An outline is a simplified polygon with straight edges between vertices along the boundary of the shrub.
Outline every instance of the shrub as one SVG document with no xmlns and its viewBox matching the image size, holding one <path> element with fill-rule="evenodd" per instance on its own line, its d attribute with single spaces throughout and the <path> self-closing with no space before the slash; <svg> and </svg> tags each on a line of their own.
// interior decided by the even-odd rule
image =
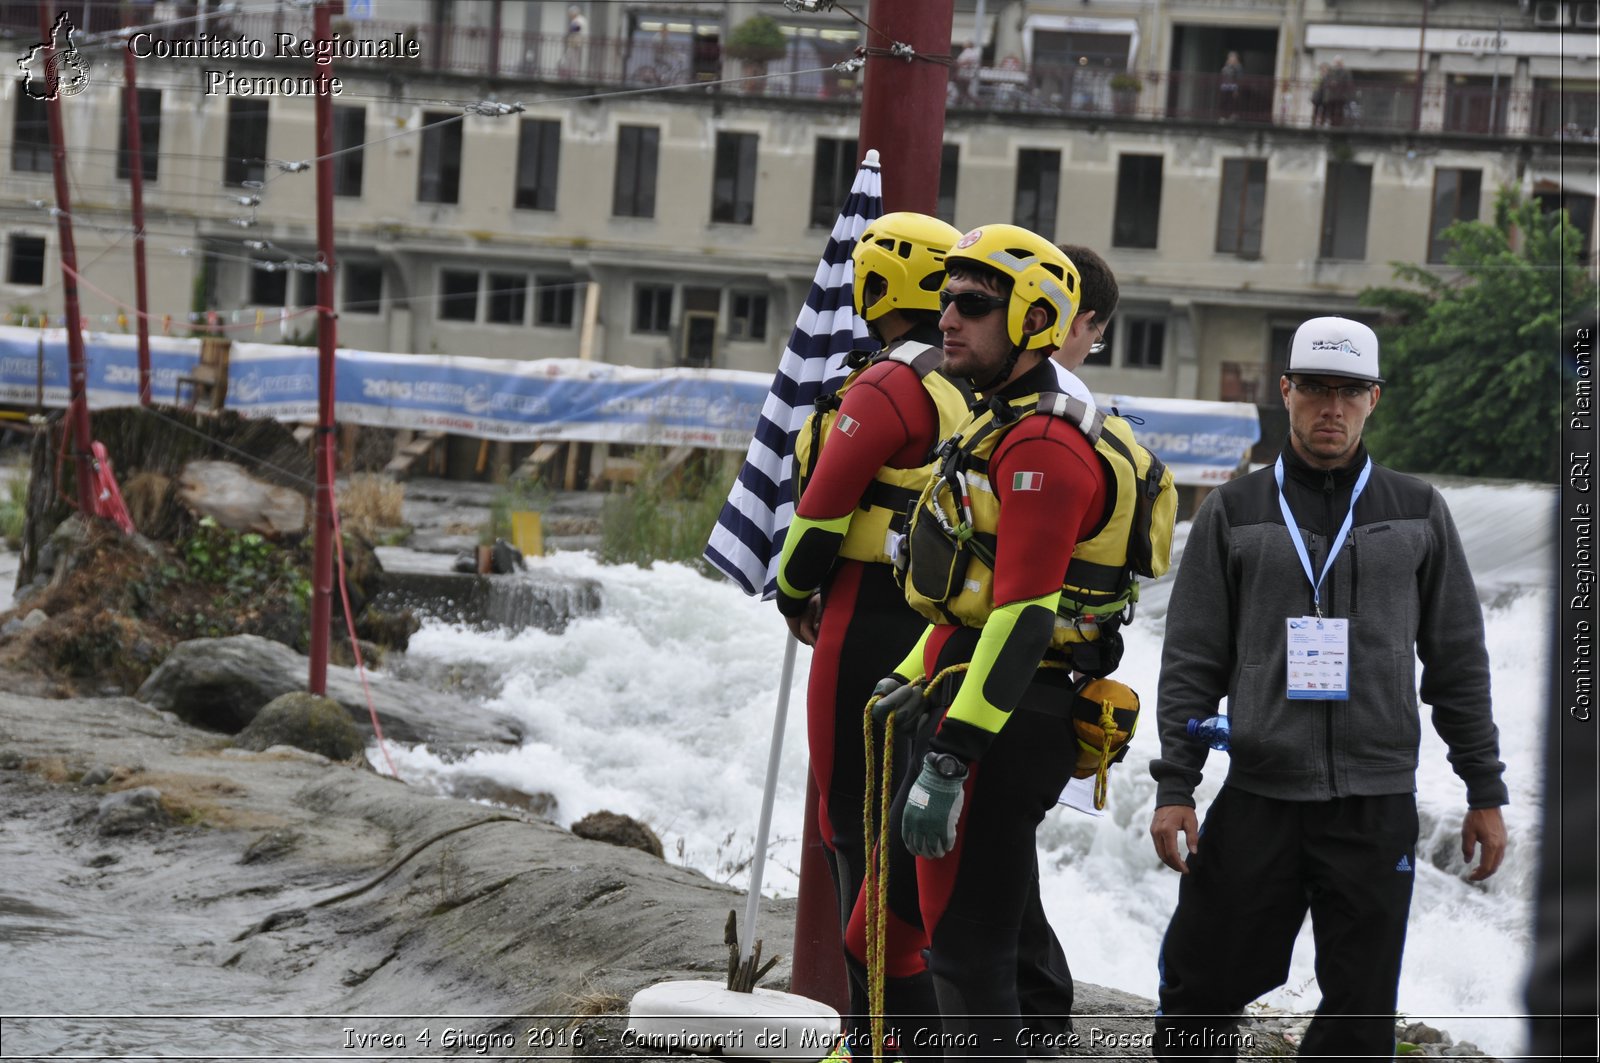
<svg viewBox="0 0 1600 1063">
<path fill-rule="evenodd" d="M 647 567 L 657 560 L 685 562 L 710 577 L 716 571 L 703 559 L 703 551 L 739 468 L 738 455 L 714 454 L 674 477 L 659 476 L 659 455 L 654 449 L 647 451 L 637 483 L 609 497 L 602 513 L 602 539 L 598 553 L 602 563 L 631 563 Z"/>
<path fill-rule="evenodd" d="M 378 529 L 400 527 L 403 523 L 404 485 L 386 476 L 369 474 L 353 474 L 339 501 L 339 513 L 344 526 L 371 541 L 378 541 Z"/>
</svg>

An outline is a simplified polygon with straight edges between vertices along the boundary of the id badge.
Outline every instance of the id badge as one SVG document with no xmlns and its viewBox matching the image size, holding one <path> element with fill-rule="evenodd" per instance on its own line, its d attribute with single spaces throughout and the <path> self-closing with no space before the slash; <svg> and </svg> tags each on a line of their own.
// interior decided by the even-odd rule
<svg viewBox="0 0 1600 1063">
<path fill-rule="evenodd" d="M 1348 700 L 1348 619 L 1303 616 L 1287 619 L 1287 696 L 1291 699 Z"/>
</svg>

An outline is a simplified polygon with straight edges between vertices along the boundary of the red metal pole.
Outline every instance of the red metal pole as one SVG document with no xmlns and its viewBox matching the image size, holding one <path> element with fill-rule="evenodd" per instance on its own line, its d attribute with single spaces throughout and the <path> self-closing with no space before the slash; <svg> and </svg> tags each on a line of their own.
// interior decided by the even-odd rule
<svg viewBox="0 0 1600 1063">
<path fill-rule="evenodd" d="M 62 271 L 63 300 L 69 361 L 69 400 L 68 421 L 74 444 L 76 490 L 79 508 L 85 518 L 92 517 L 96 511 L 90 456 L 91 438 L 86 391 L 87 374 L 77 277 L 77 262 L 71 215 L 66 150 L 59 87 L 47 83 L 47 106 L 49 138 L 51 143 Z M 57 53 L 54 46 L 51 10 L 48 0 L 39 0 L 40 39 L 46 44 L 43 71 L 53 67 Z"/>
<path fill-rule="evenodd" d="M 336 323 L 332 308 L 334 296 L 333 147 L 331 80 L 333 74 L 331 54 L 318 59 L 315 113 L 317 224 L 320 271 L 317 275 L 318 327 L 318 419 L 315 447 L 316 481 L 314 548 L 310 626 L 310 667 L 308 689 L 312 694 L 325 694 L 332 590 L 333 506 L 334 359 L 336 346 Z M 318 42 L 331 40 L 329 9 L 324 1 L 314 8 L 314 36 Z"/>
<path fill-rule="evenodd" d="M 924 58 L 905 59 L 869 52 L 866 63 L 863 106 L 858 135 L 860 153 L 876 148 L 880 154 L 885 210 L 933 213 L 937 208 L 949 64 Z M 790 990 L 829 1004 L 842 1012 L 848 1011 L 848 991 L 840 944 L 839 915 L 818 825 L 815 780 L 808 778 Z M 878 31 L 867 33 L 867 48 L 888 51 L 897 43 L 909 44 L 917 56 L 949 59 L 954 0 L 872 0 L 867 21 Z"/>
<path fill-rule="evenodd" d="M 790 988 L 792 992 L 828 1004 L 843 1015 L 850 1012 L 848 984 L 841 944 L 840 915 L 818 822 L 819 795 L 814 775 L 808 771 L 803 826 Z"/>
<path fill-rule="evenodd" d="M 134 248 L 136 299 L 136 330 L 138 345 L 139 399 L 141 405 L 148 406 L 150 402 L 150 360 L 144 212 L 143 205 L 143 163 L 142 138 L 135 61 L 132 49 L 124 46 L 125 100 L 130 169 L 131 202 L 134 231 Z M 134 25 L 131 8 L 124 7 L 124 26 Z"/>
<path fill-rule="evenodd" d="M 936 210 L 948 80 L 954 0 L 872 0 L 867 20 L 876 32 L 867 31 L 867 49 L 891 49 L 897 42 L 911 46 L 917 57 L 910 60 L 869 52 L 865 69 L 865 84 L 858 140 L 860 152 L 875 148 L 880 152 L 885 211 L 914 211 L 931 214 Z M 946 62 L 931 61 L 936 56 Z"/>
</svg>

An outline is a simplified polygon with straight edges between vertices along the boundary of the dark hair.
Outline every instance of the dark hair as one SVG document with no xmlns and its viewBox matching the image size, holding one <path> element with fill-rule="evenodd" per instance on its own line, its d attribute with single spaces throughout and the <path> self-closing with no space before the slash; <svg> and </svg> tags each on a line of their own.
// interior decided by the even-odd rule
<svg viewBox="0 0 1600 1063">
<path fill-rule="evenodd" d="M 947 261 L 947 276 L 951 279 L 969 280 L 993 289 L 998 296 L 1009 297 L 1013 287 L 1013 282 L 1011 277 L 991 267 L 970 259 L 952 259 Z"/>
<path fill-rule="evenodd" d="M 1081 284 L 1080 289 L 1079 312 L 1094 311 L 1096 325 L 1104 325 L 1115 311 L 1119 298 L 1119 289 L 1113 272 L 1101 256 L 1090 248 L 1079 245 L 1060 245 L 1061 250 L 1067 255 L 1079 272 Z"/>
</svg>

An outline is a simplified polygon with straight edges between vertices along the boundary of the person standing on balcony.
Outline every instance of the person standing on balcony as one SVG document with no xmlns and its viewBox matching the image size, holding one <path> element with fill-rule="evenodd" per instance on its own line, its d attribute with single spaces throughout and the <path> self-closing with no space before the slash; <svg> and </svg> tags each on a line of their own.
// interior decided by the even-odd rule
<svg viewBox="0 0 1600 1063">
<path fill-rule="evenodd" d="M 1345 121 L 1353 93 L 1352 76 L 1344 65 L 1343 56 L 1335 56 L 1333 63 L 1324 80 L 1324 105 L 1327 122 L 1332 126 L 1342 126 Z"/>
<path fill-rule="evenodd" d="M 1311 97 L 1312 105 L 1312 123 L 1314 127 L 1321 126 L 1327 124 L 1326 92 L 1330 67 L 1328 63 L 1320 63 L 1318 69 L 1318 77 Z"/>
<path fill-rule="evenodd" d="M 1237 51 L 1229 51 L 1224 65 L 1221 70 L 1219 84 L 1219 109 L 1222 120 L 1234 121 L 1238 115 L 1241 90 L 1239 80 L 1243 73 L 1242 61 Z"/>
<path fill-rule="evenodd" d="M 1193 521 L 1169 605 L 1156 709 L 1161 755 L 1149 765 L 1158 787 L 1150 831 L 1158 858 L 1181 875 L 1177 906 L 1159 950 L 1159 1006 L 1152 1049 L 1156 1058 L 1235 1058 L 1241 1009 L 1288 978 L 1295 939 L 1310 911 L 1322 1000 L 1299 1048 L 1301 1058 L 1388 1059 L 1393 1055 L 1399 978 L 1419 851 L 1416 776 L 1421 736 L 1414 657 L 1422 661 L 1420 692 L 1466 794 L 1459 849 L 1477 883 L 1496 873 L 1508 842 L 1500 807 L 1508 802 L 1491 703 L 1482 611 L 1458 533 L 1437 488 L 1373 463 L 1361 439 L 1380 397 L 1379 349 L 1371 328 L 1331 315 L 1305 321 L 1295 332 L 1280 389 L 1291 431 L 1277 464 L 1223 484 L 1204 499 Z M 1200 828 L 1194 805 L 1209 747 L 1188 733 L 1228 699 L 1228 775 Z"/>
<path fill-rule="evenodd" d="M 565 36 L 562 60 L 560 66 L 563 76 L 572 76 L 583 71 L 583 52 L 587 30 L 587 19 L 579 5 L 573 4 L 567 8 L 568 24 Z"/>
<path fill-rule="evenodd" d="M 973 103 L 977 101 L 978 75 L 982 59 L 982 51 L 975 40 L 969 39 L 955 60 L 954 79 L 958 89 L 958 100 L 963 103 Z"/>
</svg>

